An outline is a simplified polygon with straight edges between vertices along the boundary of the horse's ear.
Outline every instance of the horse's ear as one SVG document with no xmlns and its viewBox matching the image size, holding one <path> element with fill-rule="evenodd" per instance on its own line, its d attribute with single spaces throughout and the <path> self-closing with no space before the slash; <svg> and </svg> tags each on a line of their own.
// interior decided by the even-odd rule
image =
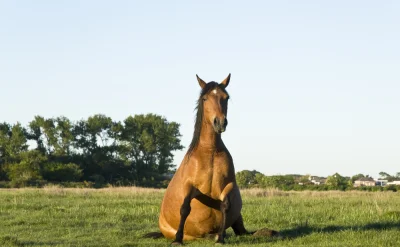
<svg viewBox="0 0 400 247">
<path fill-rule="evenodd" d="M 228 86 L 230 79 L 231 74 L 229 72 L 229 74 L 226 79 L 225 79 L 219 84 L 221 85 L 225 88 Z"/>
<path fill-rule="evenodd" d="M 196 74 L 197 79 L 199 84 L 201 88 L 204 88 L 205 87 L 207 83 L 205 82 Z"/>
</svg>

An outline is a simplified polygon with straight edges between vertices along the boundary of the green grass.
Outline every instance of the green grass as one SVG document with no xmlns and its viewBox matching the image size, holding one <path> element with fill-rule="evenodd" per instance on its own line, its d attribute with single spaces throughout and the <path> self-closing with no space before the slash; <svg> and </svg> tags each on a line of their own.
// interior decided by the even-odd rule
<svg viewBox="0 0 400 247">
<path fill-rule="evenodd" d="M 152 246 L 168 246 L 171 241 L 164 239 L 144 239 L 140 237 L 145 233 L 157 230 L 159 208 L 163 194 L 163 190 L 131 188 L 85 189 L 65 189 L 52 187 L 41 189 L 8 189 L 0 190 L 0 246 Z M 266 227 L 280 232 L 281 237 L 258 237 L 246 236 L 236 237 L 231 229 L 227 230 L 228 237 L 226 241 L 228 245 L 241 246 L 400 246 L 400 192 L 289 192 L 254 190 L 242 190 L 244 203 L 242 211 L 246 227 L 252 231 Z M 215 246 L 212 240 L 184 242 L 188 246 Z"/>
</svg>

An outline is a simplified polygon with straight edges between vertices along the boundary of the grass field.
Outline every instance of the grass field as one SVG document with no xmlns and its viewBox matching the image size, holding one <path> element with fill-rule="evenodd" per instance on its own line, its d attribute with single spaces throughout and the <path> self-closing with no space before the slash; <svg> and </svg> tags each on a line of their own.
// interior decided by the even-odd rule
<svg viewBox="0 0 400 247">
<path fill-rule="evenodd" d="M 146 239 L 140 238 L 144 233 L 157 230 L 159 207 L 163 194 L 163 190 L 143 189 L 133 187 L 98 189 L 66 189 L 54 187 L 39 189 L 0 189 L 0 246 L 150 246 L 168 246 L 171 241 L 164 239 Z M 246 236 L 236 237 L 230 228 L 228 232 L 227 245 L 248 246 L 400 246 L 400 192 L 282 192 L 274 190 L 242 190 L 244 204 L 242 212 L 247 229 L 253 231 L 265 227 L 280 231 L 281 237 L 260 237 Z M 184 243 L 188 246 L 214 246 L 212 239 Z"/>
</svg>

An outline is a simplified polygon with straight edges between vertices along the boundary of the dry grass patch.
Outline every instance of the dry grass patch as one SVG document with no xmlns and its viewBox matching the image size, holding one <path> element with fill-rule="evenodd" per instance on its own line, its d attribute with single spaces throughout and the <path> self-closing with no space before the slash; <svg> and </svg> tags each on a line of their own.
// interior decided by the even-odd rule
<svg viewBox="0 0 400 247">
<path fill-rule="evenodd" d="M 24 188 L 0 189 L 0 191 L 7 192 L 11 192 L 20 194 L 31 193 L 42 193 L 50 195 L 55 195 L 64 196 L 68 194 L 76 194 L 83 195 L 96 194 L 119 195 L 161 195 L 164 193 L 165 189 L 144 188 L 140 187 L 116 187 L 98 188 L 100 189 L 92 188 L 65 188 L 61 186 L 57 185 L 47 185 L 42 188 Z"/>
<path fill-rule="evenodd" d="M 292 192 L 283 191 L 275 188 L 268 188 L 264 189 L 260 188 L 252 188 L 250 189 L 241 189 L 241 194 L 244 196 L 266 197 L 272 197 L 289 196 Z"/>
</svg>

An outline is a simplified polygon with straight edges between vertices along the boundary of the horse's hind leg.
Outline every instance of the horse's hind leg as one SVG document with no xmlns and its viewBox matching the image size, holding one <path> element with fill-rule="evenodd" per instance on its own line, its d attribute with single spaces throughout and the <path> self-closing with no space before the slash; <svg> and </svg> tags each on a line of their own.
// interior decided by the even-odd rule
<svg viewBox="0 0 400 247">
<path fill-rule="evenodd" d="M 237 235 L 252 234 L 250 233 L 245 229 L 242 216 L 241 213 L 239 217 L 232 225 L 233 226 L 231 226 L 236 236 Z"/>
</svg>

